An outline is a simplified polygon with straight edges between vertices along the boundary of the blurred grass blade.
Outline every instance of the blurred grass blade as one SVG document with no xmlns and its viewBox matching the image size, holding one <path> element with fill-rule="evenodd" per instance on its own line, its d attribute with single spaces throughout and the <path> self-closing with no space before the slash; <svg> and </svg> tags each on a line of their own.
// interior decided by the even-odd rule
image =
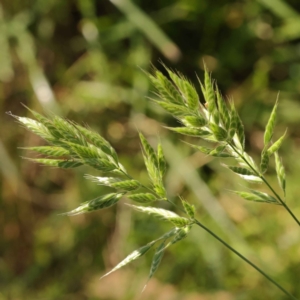
<svg viewBox="0 0 300 300">
<path fill-rule="evenodd" d="M 9 40 L 8 41 L 9 36 L 7 30 L 7 26 L 8 28 L 9 24 L 5 22 L 3 9 L 1 3 L 0 6 L 0 43 L 1 47 L 0 64 L 1 68 L 0 69 L 0 81 L 7 82 L 9 82 L 12 78 L 14 74 L 13 68 L 12 65 L 12 61 L 10 53 Z"/>
<path fill-rule="evenodd" d="M 169 39 L 163 31 L 156 25 L 154 21 L 137 6 L 129 0 L 110 0 L 116 7 L 122 11 L 125 15 L 138 29 L 144 33 L 147 37 L 161 52 L 165 57 L 174 62 L 178 61 L 181 56 L 181 52 L 177 45 Z"/>
<path fill-rule="evenodd" d="M 282 0 L 256 0 L 259 2 L 269 9 L 276 15 L 281 18 L 286 19 L 299 16 L 299 15 L 296 10 L 293 9 L 289 4 Z"/>
</svg>

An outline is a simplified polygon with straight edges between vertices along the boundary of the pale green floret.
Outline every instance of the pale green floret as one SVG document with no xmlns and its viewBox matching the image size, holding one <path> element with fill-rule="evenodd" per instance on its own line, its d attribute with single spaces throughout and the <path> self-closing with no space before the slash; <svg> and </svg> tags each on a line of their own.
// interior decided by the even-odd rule
<svg viewBox="0 0 300 300">
<path fill-rule="evenodd" d="M 271 140 L 273 135 L 277 113 L 278 101 L 278 97 L 274 106 L 271 114 L 265 129 L 264 138 L 264 145 L 267 146 Z"/>
<path fill-rule="evenodd" d="M 77 208 L 69 212 L 61 214 L 64 215 L 72 216 L 76 215 L 94 211 L 105 208 L 107 208 L 116 204 L 124 194 L 122 193 L 113 193 L 98 197 L 94 199 L 83 203 Z"/>
</svg>

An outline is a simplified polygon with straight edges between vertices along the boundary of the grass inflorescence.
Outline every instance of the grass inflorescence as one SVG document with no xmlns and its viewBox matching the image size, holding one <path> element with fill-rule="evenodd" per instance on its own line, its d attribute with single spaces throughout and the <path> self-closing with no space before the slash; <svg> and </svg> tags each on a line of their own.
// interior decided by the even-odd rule
<svg viewBox="0 0 300 300">
<path fill-rule="evenodd" d="M 107 140 L 92 130 L 56 116 L 46 117 L 30 109 L 35 119 L 11 115 L 21 124 L 45 140 L 49 145 L 45 146 L 25 148 L 45 156 L 42 158 L 28 158 L 33 161 L 48 166 L 64 168 L 74 168 L 84 165 L 90 166 L 100 172 L 100 176 L 85 175 L 85 178 L 97 184 L 110 187 L 114 192 L 99 196 L 94 199 L 84 202 L 78 207 L 62 215 L 71 216 L 91 212 L 116 205 L 123 197 L 137 204 L 128 204 L 131 208 L 140 213 L 145 213 L 159 220 L 169 222 L 173 229 L 131 253 L 103 277 L 108 275 L 144 255 L 152 248 L 156 247 L 150 269 L 148 280 L 154 275 L 163 257 L 164 251 L 172 245 L 183 240 L 187 236 L 194 225 L 202 228 L 261 274 L 283 292 L 292 299 L 297 299 L 287 291 L 262 270 L 233 248 L 199 221 L 196 217 L 195 207 L 180 197 L 182 206 L 180 210 L 184 216 L 160 207 L 159 202 L 166 201 L 173 204 L 168 198 L 164 183 L 164 177 L 166 170 L 166 163 L 161 143 L 154 149 L 141 132 L 139 135 L 145 164 L 149 178 L 150 185 L 145 185 L 132 177 L 121 163 L 116 152 Z M 157 98 L 153 100 L 179 121 L 182 126 L 167 128 L 180 134 L 189 136 L 198 137 L 209 143 L 210 147 L 194 144 L 188 144 L 193 148 L 207 155 L 223 159 L 230 158 L 236 162 L 232 165 L 224 164 L 228 169 L 247 181 L 265 183 L 270 190 L 270 194 L 253 189 L 233 192 L 246 200 L 283 206 L 300 226 L 299 221 L 287 205 L 285 200 L 286 181 L 285 171 L 278 151 L 285 137 L 285 132 L 276 142 L 272 141 L 278 105 L 277 100 L 266 126 L 264 136 L 264 145 L 259 166 L 245 150 L 245 136 L 243 123 L 232 101 L 227 103 L 206 69 L 204 75 L 204 81 L 199 83 L 206 103 L 201 103 L 195 87 L 184 76 L 165 67 L 168 77 L 158 70 L 148 75 L 156 90 Z M 274 157 L 278 181 L 283 196 L 279 195 L 267 180 L 265 176 L 271 157 Z"/>
</svg>

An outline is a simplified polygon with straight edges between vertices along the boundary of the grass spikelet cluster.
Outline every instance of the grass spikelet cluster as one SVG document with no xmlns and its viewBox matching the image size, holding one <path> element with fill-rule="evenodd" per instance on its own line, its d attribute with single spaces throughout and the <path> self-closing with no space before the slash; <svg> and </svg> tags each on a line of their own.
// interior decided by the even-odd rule
<svg viewBox="0 0 300 300">
<path fill-rule="evenodd" d="M 97 184 L 110 187 L 113 191 L 82 203 L 76 208 L 61 215 L 72 216 L 108 208 L 116 204 L 123 198 L 143 205 L 127 204 L 139 213 L 147 214 L 155 220 L 167 221 L 172 227 L 169 231 L 132 252 L 103 277 L 112 273 L 134 261 L 147 253 L 150 249 L 156 245 L 149 274 L 149 281 L 157 270 L 166 249 L 187 237 L 191 229 L 195 225 L 203 229 L 262 275 L 291 299 L 297 299 L 258 267 L 233 248 L 199 221 L 196 217 L 196 211 L 194 206 L 181 198 L 181 204 L 180 208 L 168 199 L 164 183 L 164 176 L 166 172 L 167 166 L 162 147 L 160 142 L 155 151 L 142 133 L 139 134 L 144 160 L 150 183 L 146 185 L 131 177 L 121 163 L 115 150 L 101 135 L 87 128 L 57 116 L 47 117 L 29 109 L 35 119 L 11 115 L 23 126 L 35 133 L 47 142 L 48 146 L 30 147 L 24 149 L 36 152 L 45 157 L 39 158 L 26 158 L 34 162 L 53 167 L 68 168 L 73 168 L 85 165 L 94 168 L 100 172 L 100 176 L 85 175 L 85 178 Z M 205 103 L 201 103 L 197 91 L 191 82 L 182 75 L 165 67 L 168 77 L 156 69 L 149 77 L 155 87 L 157 99 L 153 100 L 174 117 L 182 126 L 168 128 L 175 132 L 203 140 L 211 145 L 210 147 L 196 144 L 188 144 L 193 148 L 207 155 L 220 158 L 231 158 L 233 165 L 224 164 L 228 169 L 248 182 L 257 182 L 264 183 L 271 193 L 267 193 L 252 189 L 245 191 L 231 191 L 248 201 L 278 205 L 283 206 L 300 227 L 300 222 L 283 199 L 270 184 L 264 175 L 268 169 L 270 158 L 274 155 L 278 182 L 284 196 L 286 188 L 286 177 L 284 168 L 278 152 L 283 143 L 286 132 L 276 141 L 272 141 L 278 104 L 277 100 L 267 123 L 264 135 L 264 148 L 261 154 L 260 169 L 249 154 L 245 150 L 245 136 L 243 123 L 232 100 L 227 103 L 205 67 L 204 80 L 200 85 Z M 159 201 L 167 202 L 178 210 L 180 214 L 176 213 L 169 209 L 159 207 Z"/>
<path fill-rule="evenodd" d="M 204 82 L 200 82 L 200 86 L 205 102 L 204 106 L 201 104 L 198 97 L 193 96 L 198 102 L 197 106 L 193 101 L 193 109 L 188 103 L 186 93 L 182 92 L 185 86 L 188 86 L 189 95 L 193 95 L 197 93 L 195 89 L 184 76 L 179 76 L 166 67 L 170 80 L 160 72 L 158 77 L 155 72 L 150 78 L 157 92 L 158 98 L 154 101 L 171 113 L 183 126 L 167 128 L 173 131 L 188 136 L 196 137 L 212 143 L 212 148 L 190 144 L 194 148 L 207 155 L 223 158 L 230 157 L 236 159 L 236 166 L 226 166 L 232 171 L 248 182 L 265 182 L 276 201 L 271 201 L 261 196 L 259 202 L 271 203 L 282 205 L 290 212 L 283 200 L 268 183 L 264 175 L 268 169 L 270 159 L 280 148 L 286 134 L 285 132 L 277 141 L 272 144 L 272 138 L 275 127 L 275 122 L 277 115 L 278 99 L 277 99 L 266 126 L 264 136 L 264 148 L 261 155 L 260 169 L 250 155 L 245 152 L 245 136 L 243 123 L 232 100 L 227 104 L 214 81 L 206 68 L 204 72 Z M 158 87 L 163 81 L 165 85 L 167 80 L 170 84 L 179 91 L 182 97 L 182 101 L 177 101 L 178 111 L 174 106 L 172 110 L 168 109 L 168 105 L 172 104 L 160 91 Z M 277 174 L 283 194 L 285 194 L 285 182 L 281 165 L 278 159 L 275 158 L 277 167 L 276 170 Z M 182 113 L 184 110 L 184 117 Z M 296 220 L 295 216 L 292 217 Z M 296 222 L 300 225 L 299 221 Z"/>
</svg>

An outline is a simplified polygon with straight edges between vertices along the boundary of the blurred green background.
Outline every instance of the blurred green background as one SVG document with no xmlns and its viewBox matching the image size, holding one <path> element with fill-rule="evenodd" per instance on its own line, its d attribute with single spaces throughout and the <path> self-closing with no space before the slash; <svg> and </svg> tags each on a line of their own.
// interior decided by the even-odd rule
<svg viewBox="0 0 300 300">
<path fill-rule="evenodd" d="M 256 272 L 199 228 L 194 228 L 188 238 L 170 248 L 142 296 L 141 291 L 146 281 L 151 261 L 151 253 L 132 264 L 99 281 L 100 277 L 128 254 L 168 230 L 169 226 L 133 212 L 121 202 L 116 207 L 98 212 L 69 218 L 57 214 L 77 207 L 79 203 L 108 192 L 107 190 L 84 179 L 83 174 L 96 174 L 92 169 L 84 168 L 68 171 L 43 167 L 21 158 L 35 155 L 19 147 L 43 145 L 43 141 L 19 126 L 5 111 L 22 116 L 31 116 L 21 103 L 42 113 L 55 113 L 89 126 L 107 138 L 116 149 L 122 162 L 134 177 L 147 183 L 147 178 L 141 154 L 137 130 L 143 132 L 152 144 L 162 141 L 169 166 L 165 182 L 171 199 L 178 202 L 176 196 L 180 194 L 197 207 L 199 219 L 228 242 L 252 260 L 296 296 L 300 299 L 300 234 L 296 224 L 281 207 L 248 203 L 231 194 L 228 190 L 243 188 L 244 183 L 221 166 L 220 162 L 194 152 L 180 141 L 184 138 L 163 129 L 162 124 L 172 125 L 176 122 L 147 98 L 152 96 L 150 83 L 142 70 L 150 71 L 152 64 L 161 70 L 160 60 L 189 77 L 199 90 L 196 76 L 203 77 L 203 60 L 217 80 L 223 94 L 233 97 L 245 126 L 248 151 L 258 160 L 262 146 L 264 127 L 277 95 L 280 90 L 279 115 L 275 134 L 278 138 L 288 127 L 288 136 L 281 151 L 287 171 L 287 201 L 296 215 L 300 218 L 299 189 L 300 159 L 300 4 L 298 0 L 281 1 L 277 0 L 214 1 L 198 0 L 117 0 L 37 1 L 3 0 L 0 7 L 0 168 L 2 177 L 0 191 L 0 300 L 37 299 L 90 299 L 113 300 L 117 299 L 202 300 L 286 299 L 283 294 Z M 271 183 L 277 184 L 273 166 L 268 173 Z"/>
</svg>

